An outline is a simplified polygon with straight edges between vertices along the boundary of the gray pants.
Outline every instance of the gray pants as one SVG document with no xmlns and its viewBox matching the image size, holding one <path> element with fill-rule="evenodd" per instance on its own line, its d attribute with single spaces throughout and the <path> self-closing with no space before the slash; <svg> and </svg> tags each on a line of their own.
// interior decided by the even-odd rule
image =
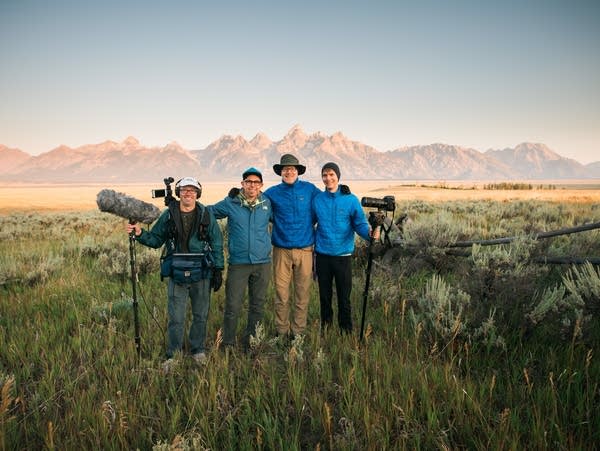
<svg viewBox="0 0 600 451">
<path fill-rule="evenodd" d="M 250 336 L 255 334 L 256 323 L 263 320 L 264 308 L 266 294 L 271 275 L 271 262 L 263 264 L 229 265 L 226 283 L 226 296 L 224 312 L 223 335 L 223 344 L 231 346 L 235 344 L 235 340 L 238 321 L 242 307 L 246 290 L 248 287 L 248 317 L 242 343 L 247 348 Z"/>
<path fill-rule="evenodd" d="M 166 355 L 167 359 L 173 357 L 174 353 L 181 350 L 183 346 L 183 342 L 187 307 L 189 298 L 191 302 L 192 320 L 189 333 L 190 351 L 193 354 L 205 351 L 206 330 L 207 320 L 210 303 L 210 279 L 205 279 L 195 283 L 189 284 L 178 284 L 169 278 L 168 289 L 168 341 Z"/>
</svg>

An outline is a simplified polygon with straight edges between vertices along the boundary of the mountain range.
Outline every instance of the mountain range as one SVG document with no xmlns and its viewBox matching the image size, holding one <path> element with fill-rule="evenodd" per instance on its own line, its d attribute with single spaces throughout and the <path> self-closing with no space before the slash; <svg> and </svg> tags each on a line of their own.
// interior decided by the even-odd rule
<svg viewBox="0 0 600 451">
<path fill-rule="evenodd" d="M 258 133 L 249 141 L 240 136 L 223 135 L 203 149 L 188 150 L 174 142 L 162 147 L 145 147 L 132 136 L 121 142 L 109 141 L 72 148 L 63 145 L 35 157 L 21 150 L 0 145 L 0 181 L 29 182 L 71 182 L 75 183 L 96 182 L 161 182 L 165 177 L 172 176 L 176 179 L 191 174 L 202 181 L 237 180 L 246 168 L 253 166 L 261 169 L 265 180 L 277 180 L 272 168 L 284 153 L 293 153 L 307 169 L 304 178 L 314 180 L 320 179 L 320 169 L 325 162 L 333 161 L 339 164 L 343 179 L 352 180 L 494 180 L 577 179 L 600 178 L 600 161 L 584 165 L 572 159 L 562 157 L 542 143 L 521 143 L 515 147 L 481 152 L 471 148 L 439 143 L 398 148 L 387 151 L 380 151 L 369 145 L 348 139 L 340 131 L 329 136 L 319 132 L 307 135 L 297 124 L 280 141 L 273 141 L 263 133 Z"/>
</svg>

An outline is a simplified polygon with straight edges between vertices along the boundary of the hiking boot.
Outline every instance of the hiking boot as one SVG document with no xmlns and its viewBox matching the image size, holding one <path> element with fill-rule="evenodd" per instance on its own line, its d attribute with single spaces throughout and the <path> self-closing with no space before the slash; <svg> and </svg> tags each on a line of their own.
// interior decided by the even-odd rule
<svg viewBox="0 0 600 451">
<path fill-rule="evenodd" d="M 174 370 L 177 366 L 178 365 L 178 361 L 172 358 L 170 358 L 165 361 L 164 361 L 162 365 L 162 369 L 164 374 L 167 374 Z"/>
</svg>

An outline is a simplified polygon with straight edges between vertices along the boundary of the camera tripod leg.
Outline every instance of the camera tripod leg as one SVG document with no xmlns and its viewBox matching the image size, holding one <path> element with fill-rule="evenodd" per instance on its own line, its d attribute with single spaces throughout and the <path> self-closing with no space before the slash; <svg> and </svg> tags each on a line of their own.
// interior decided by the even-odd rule
<svg viewBox="0 0 600 451">
<path fill-rule="evenodd" d="M 366 275 L 365 288 L 363 294 L 363 300 L 362 313 L 360 333 L 360 341 L 364 340 L 363 339 L 365 321 L 367 304 L 368 294 L 369 289 L 371 272 L 373 260 L 373 246 L 374 240 L 371 236 L 369 243 L 368 250 L 368 259 L 366 271 Z"/>
<path fill-rule="evenodd" d="M 133 303 L 134 325 L 134 331 L 135 335 L 134 337 L 136 348 L 138 361 L 141 355 L 141 345 L 140 328 L 138 311 L 137 290 L 136 292 L 137 284 L 135 270 L 135 233 L 133 230 L 129 237 L 130 263 L 131 273 L 132 295 Z"/>
</svg>

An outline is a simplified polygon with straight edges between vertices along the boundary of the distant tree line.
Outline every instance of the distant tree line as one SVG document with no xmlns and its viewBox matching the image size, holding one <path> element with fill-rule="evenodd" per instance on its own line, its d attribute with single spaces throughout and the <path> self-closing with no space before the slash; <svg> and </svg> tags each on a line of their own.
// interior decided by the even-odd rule
<svg viewBox="0 0 600 451">
<path fill-rule="evenodd" d="M 538 189 L 542 190 L 546 189 L 549 190 L 553 190 L 557 189 L 555 185 L 550 184 L 546 185 L 541 184 L 539 185 L 534 185 L 530 183 L 515 183 L 503 182 L 501 183 L 497 183 L 487 184 L 483 185 L 483 189 L 488 190 L 527 190 Z"/>
</svg>

